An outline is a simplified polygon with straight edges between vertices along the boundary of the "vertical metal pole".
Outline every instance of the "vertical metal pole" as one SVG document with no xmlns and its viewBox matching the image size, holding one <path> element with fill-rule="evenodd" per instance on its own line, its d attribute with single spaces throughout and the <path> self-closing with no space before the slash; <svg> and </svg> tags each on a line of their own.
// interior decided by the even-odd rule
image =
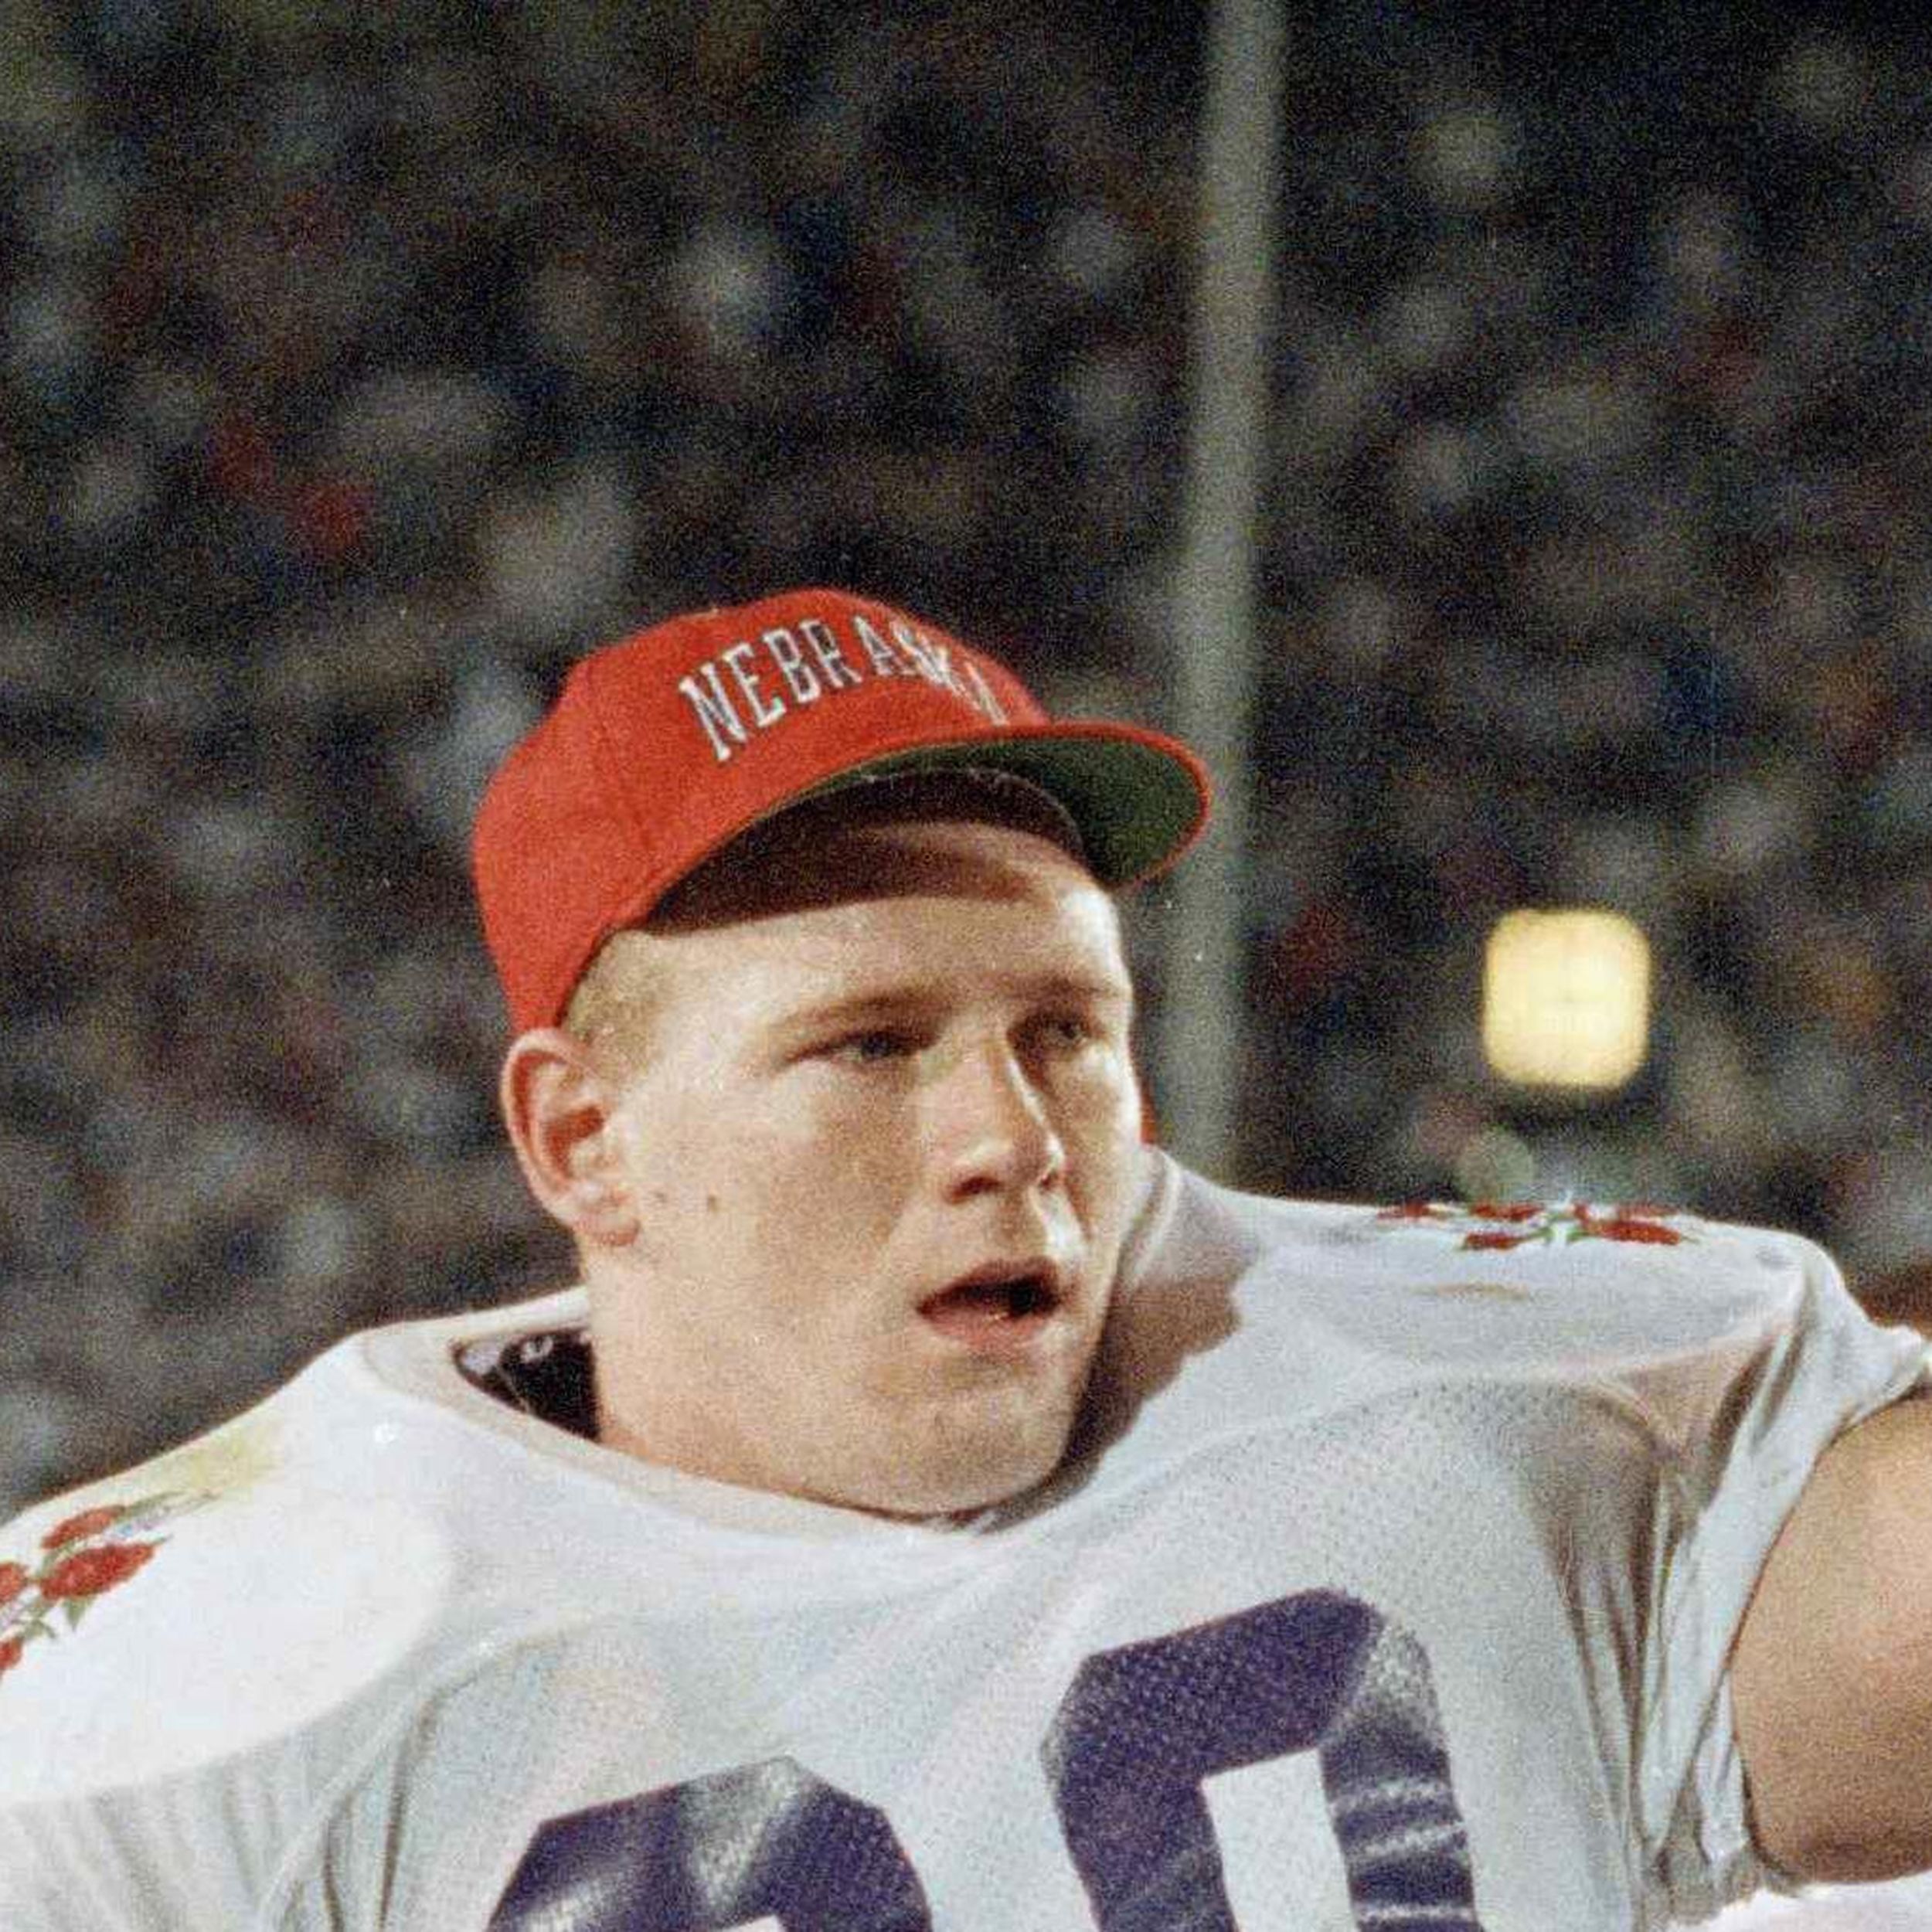
<svg viewBox="0 0 1932 1932">
<path fill-rule="evenodd" d="M 1201 147 L 1198 270 L 1191 319 L 1189 453 L 1171 631 L 1176 730 L 1203 754 L 1216 779 L 1216 828 L 1172 881 L 1172 906 L 1162 929 L 1162 997 L 1151 1065 L 1164 1141 L 1180 1156 L 1216 1177 L 1234 1178 L 1241 1060 L 1245 1046 L 1245 938 L 1252 787 L 1250 770 L 1257 668 L 1257 563 L 1280 196 L 1278 162 L 1285 22 L 1282 0 L 1216 0 L 1209 22 Z"/>
</svg>

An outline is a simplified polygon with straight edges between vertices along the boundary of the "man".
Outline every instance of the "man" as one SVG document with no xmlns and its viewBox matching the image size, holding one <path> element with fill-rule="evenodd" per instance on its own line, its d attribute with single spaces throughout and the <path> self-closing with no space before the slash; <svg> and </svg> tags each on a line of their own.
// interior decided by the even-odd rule
<svg viewBox="0 0 1932 1932">
<path fill-rule="evenodd" d="M 675 621 L 587 659 L 496 779 L 476 825 L 480 903 L 515 1024 L 502 1085 L 508 1127 L 534 1194 L 575 1236 L 580 1285 L 531 1304 L 356 1338 L 253 1413 L 152 1466 L 33 1512 L 0 1539 L 0 1923 L 14 1932 L 384 1927 L 386 1932 L 650 1932 L 1315 1927 L 1623 1928 L 1706 1915 L 1771 1876 L 1873 1877 L 1932 1862 L 1932 1666 L 1923 1348 L 1859 1316 L 1826 1257 L 1801 1240 L 1630 1208 L 1274 1204 L 1216 1189 L 1142 1143 L 1127 975 L 1110 893 L 1175 856 L 1202 818 L 1201 774 L 1182 747 L 1124 725 L 1053 723 L 993 661 L 917 620 L 842 592 L 808 591 Z"/>
</svg>

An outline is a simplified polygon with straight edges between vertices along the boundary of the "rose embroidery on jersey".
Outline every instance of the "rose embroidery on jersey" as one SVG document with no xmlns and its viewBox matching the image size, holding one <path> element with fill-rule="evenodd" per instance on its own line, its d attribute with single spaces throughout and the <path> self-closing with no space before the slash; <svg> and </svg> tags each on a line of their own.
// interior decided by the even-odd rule
<svg viewBox="0 0 1932 1932">
<path fill-rule="evenodd" d="M 43 1538 L 43 1547 L 49 1549 L 93 1536 L 107 1529 L 128 1512 L 125 1505 L 104 1505 L 91 1509 L 63 1521 Z"/>
<path fill-rule="evenodd" d="M 104 1595 L 123 1586 L 150 1562 L 168 1539 L 152 1534 L 159 1526 L 215 1499 L 206 1493 L 163 1492 L 124 1503 L 95 1506 L 62 1520 L 41 1538 L 42 1556 L 35 1566 L 13 1559 L 0 1563 L 0 1682 L 21 1664 L 31 1644 L 75 1630 L 88 1610 Z"/>
<path fill-rule="evenodd" d="M 128 1543 L 83 1550 L 64 1560 L 39 1580 L 42 1597 L 50 1600 L 72 1600 L 97 1596 L 126 1580 L 154 1556 L 158 1546 L 149 1543 Z"/>
<path fill-rule="evenodd" d="M 1635 1202 L 1599 1206 L 1578 1201 L 1553 1204 L 1482 1202 L 1465 1205 L 1413 1202 L 1383 1209 L 1375 1216 L 1378 1223 L 1392 1228 L 1423 1228 L 1455 1239 L 1456 1245 L 1467 1252 L 1508 1252 L 1527 1246 L 1562 1247 L 1585 1240 L 1604 1240 L 1633 1243 L 1672 1247 L 1692 1237 L 1672 1210 Z"/>
</svg>

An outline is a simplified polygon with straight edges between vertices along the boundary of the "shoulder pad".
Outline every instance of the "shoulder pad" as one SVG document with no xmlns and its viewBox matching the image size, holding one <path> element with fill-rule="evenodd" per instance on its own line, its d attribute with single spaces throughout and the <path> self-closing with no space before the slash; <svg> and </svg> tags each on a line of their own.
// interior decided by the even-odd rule
<svg viewBox="0 0 1932 1932">
<path fill-rule="evenodd" d="M 141 1784 L 257 1749 L 348 1712 L 417 1651 L 449 1597 L 452 1564 L 436 1526 L 409 1504 L 319 1492 L 226 1430 L 186 1451 L 31 1512 L 0 1532 L 0 1804 Z"/>
</svg>

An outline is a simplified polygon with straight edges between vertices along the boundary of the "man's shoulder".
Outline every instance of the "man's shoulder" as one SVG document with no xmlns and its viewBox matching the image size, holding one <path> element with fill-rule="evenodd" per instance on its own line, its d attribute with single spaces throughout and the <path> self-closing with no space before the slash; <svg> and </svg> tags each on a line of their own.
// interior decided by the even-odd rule
<svg viewBox="0 0 1932 1932">
<path fill-rule="evenodd" d="M 366 1337 L 342 1343 L 256 1408 L 154 1461 L 33 1506 L 0 1533 L 0 1805 L 152 1784 L 301 1738 L 311 1740 L 382 1696 L 457 1601 L 454 1536 L 436 1498 L 433 1473 L 409 1466 L 424 1429 L 423 1404 L 386 1386 L 365 1362 Z"/>
<path fill-rule="evenodd" d="M 1232 1192 L 1175 1169 L 1166 1181 L 1157 1233 L 1138 1255 L 1111 1358 L 1142 1389 L 1213 1385 L 1215 1413 L 1254 1413 L 1281 1419 L 1452 1383 L 1570 1387 L 1580 1400 L 1617 1403 L 1671 1439 L 1684 1440 L 1721 1405 L 1737 1378 L 1790 1349 L 1818 1343 L 1852 1359 L 1921 1356 L 1916 1337 L 1881 1338 L 1858 1311 L 1830 1257 L 1804 1238 L 1636 1202 L 1416 1202 L 1387 1206 L 1275 1200 Z M 1251 1399 L 1230 1404 L 1236 1387 Z"/>
<path fill-rule="evenodd" d="M 1825 1251 L 1797 1234 L 1716 1219 L 1668 1206 L 1569 1198 L 1547 1202 L 1413 1201 L 1389 1204 L 1281 1199 L 1225 1188 L 1169 1163 L 1131 1273 L 1137 1291 L 1217 1286 L 1253 1295 L 1258 1304 L 1305 1294 L 1312 1315 L 1333 1303 L 1352 1310 L 1379 1306 L 1437 1311 L 1440 1319 L 1420 1321 L 1420 1338 L 1444 1342 L 1472 1325 L 1495 1325 L 1469 1311 L 1485 1308 L 1513 1311 L 1509 1325 L 1526 1339 L 1545 1330 L 1568 1346 L 1632 1341 L 1648 1349 L 1676 1332 L 1709 1333 L 1789 1314 L 1806 1299 L 1847 1301 L 1839 1270 Z"/>
</svg>

